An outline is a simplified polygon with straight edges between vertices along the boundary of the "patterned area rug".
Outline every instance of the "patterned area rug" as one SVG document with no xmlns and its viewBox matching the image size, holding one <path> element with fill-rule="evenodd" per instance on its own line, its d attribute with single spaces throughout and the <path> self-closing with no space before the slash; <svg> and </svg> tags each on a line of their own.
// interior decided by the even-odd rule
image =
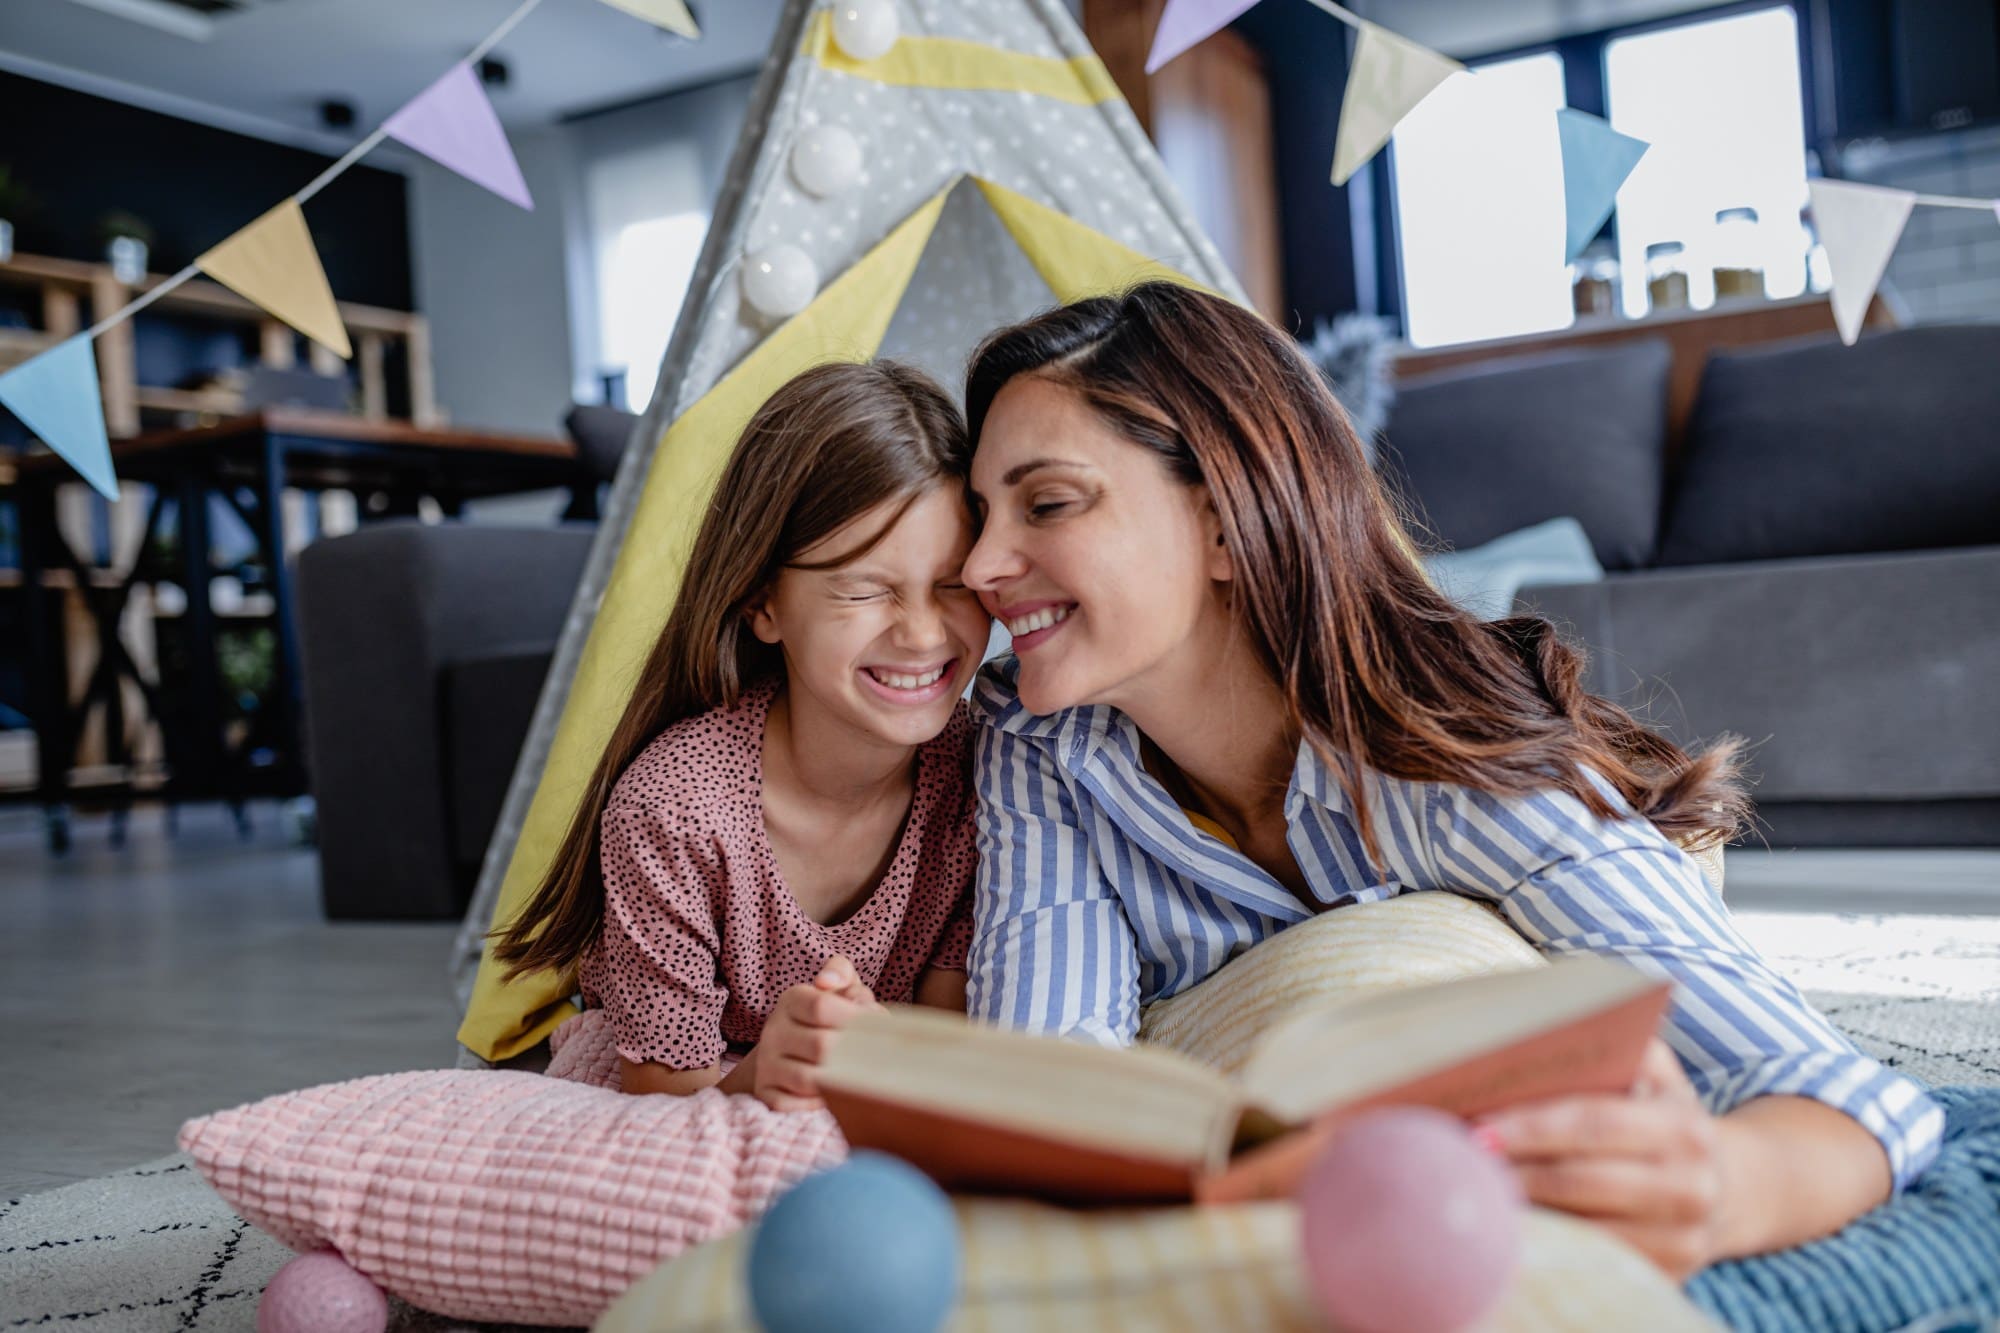
<svg viewBox="0 0 2000 1333">
<path fill-rule="evenodd" d="M 0 1329 L 71 1325 L 98 1333 L 253 1333 L 257 1295 L 291 1253 L 234 1216 L 180 1157 L 176 1155 L 72 1186 L 0 1204 Z M 1857 916 L 1745 913 L 1737 918 L 1750 938 L 1867 1052 L 1930 1083 L 2000 1083 L 2000 918 Z M 471 1327 L 399 1307 L 390 1326 L 401 1333 L 438 1333 Z"/>
</svg>

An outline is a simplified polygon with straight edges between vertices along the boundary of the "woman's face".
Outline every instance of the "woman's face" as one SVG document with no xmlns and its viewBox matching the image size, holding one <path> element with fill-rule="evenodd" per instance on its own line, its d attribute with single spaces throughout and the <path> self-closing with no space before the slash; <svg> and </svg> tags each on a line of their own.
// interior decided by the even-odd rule
<svg viewBox="0 0 2000 1333">
<path fill-rule="evenodd" d="M 971 476 L 984 524 L 964 568 L 965 581 L 1009 631 L 1020 662 L 1018 693 L 1028 709 L 1043 715 L 1089 702 L 1127 708 L 1171 681 L 1180 694 L 1201 654 L 1190 650 L 1204 637 L 1228 632 L 1222 585 L 1231 576 L 1206 488 L 1179 482 L 1156 455 L 1116 434 L 1072 391 L 1033 374 L 1012 379 L 996 397 L 983 424 Z"/>
<path fill-rule="evenodd" d="M 853 734 L 892 745 L 917 746 L 940 734 L 984 652 L 990 624 L 987 614 L 962 582 L 960 571 L 972 539 L 971 519 L 957 485 L 938 485 L 919 495 L 867 553 L 828 569 L 783 568 L 767 595 L 749 611 L 750 628 L 761 640 L 782 646 L 794 709 L 815 708 Z M 887 501 L 860 515 L 799 556 L 804 564 L 836 559 L 881 529 L 903 502 Z"/>
</svg>

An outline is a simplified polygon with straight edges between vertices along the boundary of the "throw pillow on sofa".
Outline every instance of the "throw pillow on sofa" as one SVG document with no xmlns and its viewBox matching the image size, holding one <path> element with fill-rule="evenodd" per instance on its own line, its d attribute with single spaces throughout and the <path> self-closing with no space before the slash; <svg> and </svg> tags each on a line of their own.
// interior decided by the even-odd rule
<svg viewBox="0 0 2000 1333">
<path fill-rule="evenodd" d="M 2000 375 L 2000 327 L 1968 325 L 1906 329 L 1871 335 L 1849 348 L 1832 336 L 1713 356 L 1707 364 L 1669 506 L 1659 564 L 1687 565 L 2000 544 Z"/>
<path fill-rule="evenodd" d="M 1574 516 L 1588 533 L 1598 560 L 1606 569 L 1623 570 L 1648 565 L 1656 549 L 1663 488 L 1669 351 L 1665 343 L 1649 339 L 1609 348 L 1488 362 L 1473 370 L 1448 372 L 1402 384 L 1388 424 L 1380 467 L 1386 480 L 1417 505 L 1430 528 L 1451 548 L 1466 550 L 1555 517 Z"/>
</svg>

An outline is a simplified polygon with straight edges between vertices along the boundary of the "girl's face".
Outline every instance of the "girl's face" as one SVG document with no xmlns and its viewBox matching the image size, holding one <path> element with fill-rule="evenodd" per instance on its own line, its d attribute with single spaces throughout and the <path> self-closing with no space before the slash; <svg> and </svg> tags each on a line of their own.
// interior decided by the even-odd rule
<svg viewBox="0 0 2000 1333">
<path fill-rule="evenodd" d="M 1020 662 L 1018 692 L 1025 706 L 1041 715 L 1086 703 L 1109 703 L 1129 710 L 1160 677 L 1160 670 L 1201 640 L 1229 633 L 1223 585 L 1231 573 L 1206 489 L 1176 481 L 1156 455 L 1113 432 L 1076 393 L 1040 377 L 1025 374 L 1009 382 L 996 397 L 986 417 L 973 461 L 972 484 L 984 521 L 963 573 L 988 611 L 1007 626 Z"/>
<path fill-rule="evenodd" d="M 962 582 L 961 569 L 972 540 L 971 518 L 956 486 L 938 485 L 916 498 L 870 551 L 831 569 L 784 568 L 763 600 L 748 611 L 751 629 L 763 642 L 781 645 L 794 709 L 813 706 L 859 734 L 891 745 L 916 746 L 942 732 L 960 695 L 981 661 L 990 625 L 987 614 Z M 868 510 L 799 556 L 803 563 L 817 563 L 856 548 L 886 523 L 903 502 L 898 498 Z"/>
</svg>

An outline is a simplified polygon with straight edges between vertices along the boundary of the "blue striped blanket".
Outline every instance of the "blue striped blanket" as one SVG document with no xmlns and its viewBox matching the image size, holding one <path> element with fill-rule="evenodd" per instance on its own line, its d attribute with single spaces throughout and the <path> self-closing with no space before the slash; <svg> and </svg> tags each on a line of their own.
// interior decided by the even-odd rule
<svg viewBox="0 0 2000 1333">
<path fill-rule="evenodd" d="M 1718 1265 L 1697 1276 L 1686 1288 L 1690 1297 L 1710 1315 L 1738 1333 L 1969 1333 L 2000 1327 L 2000 1087 L 1962 1087 L 1933 1090 L 1948 1119 L 1940 1156 L 1910 1189 L 1829 1238 L 1787 1251 Z"/>
</svg>

